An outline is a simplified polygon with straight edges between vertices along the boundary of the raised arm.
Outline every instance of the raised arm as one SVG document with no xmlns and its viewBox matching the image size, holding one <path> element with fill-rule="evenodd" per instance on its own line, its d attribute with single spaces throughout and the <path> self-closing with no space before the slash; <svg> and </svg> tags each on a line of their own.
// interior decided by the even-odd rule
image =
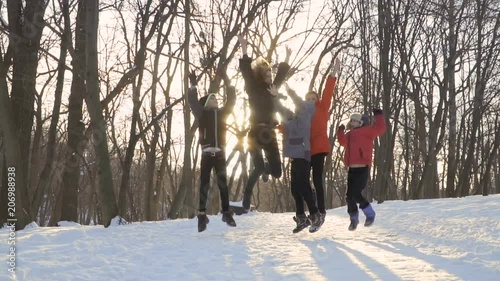
<svg viewBox="0 0 500 281">
<path fill-rule="evenodd" d="M 376 138 L 374 137 L 380 136 L 384 134 L 386 130 L 386 123 L 384 118 L 383 111 L 380 109 L 373 109 L 373 111 L 375 118 L 375 122 L 374 126 L 370 127 L 370 131 L 371 137 Z"/>
<path fill-rule="evenodd" d="M 226 94 L 227 99 L 225 104 L 222 108 L 222 110 L 223 114 L 227 115 L 231 113 L 233 110 L 235 105 L 236 99 L 235 87 L 231 85 L 227 84 L 226 83 L 225 89 L 226 87 Z"/>
<path fill-rule="evenodd" d="M 329 110 L 331 105 L 333 94 L 337 80 L 338 75 L 340 71 L 340 61 L 337 57 L 335 64 L 331 73 L 328 77 L 326 83 L 325 87 L 322 94 L 320 102 L 320 106 L 325 110 Z"/>
<path fill-rule="evenodd" d="M 188 91 L 188 103 L 193 114 L 197 119 L 200 118 L 202 114 L 204 109 L 199 102 L 199 100 L 197 96 L 198 94 L 196 86 L 191 86 Z"/>
<path fill-rule="evenodd" d="M 197 89 L 196 84 L 197 86 L 197 78 L 195 72 L 192 72 L 189 74 L 189 78 L 191 86 L 188 90 L 188 103 L 192 112 L 195 117 L 196 118 L 200 118 L 202 114 L 204 109 L 199 102 Z"/>
<path fill-rule="evenodd" d="M 239 68 L 245 81 L 245 83 L 247 87 L 252 85 L 255 81 L 254 75 L 253 75 L 251 67 L 252 59 L 248 56 L 247 45 L 247 41 L 244 37 L 243 35 L 239 35 L 238 40 L 240 44 L 242 52 L 242 57 L 239 61 Z"/>
<path fill-rule="evenodd" d="M 303 99 L 301 99 L 293 89 L 292 90 L 286 82 L 285 85 L 285 86 L 288 96 L 290 96 L 290 97 L 294 103 L 297 109 L 298 108 L 302 105 L 303 101 L 304 103 Z"/>
<path fill-rule="evenodd" d="M 337 136 L 337 140 L 338 140 L 340 145 L 344 147 L 346 147 L 347 143 L 347 138 L 345 132 L 345 127 L 344 125 L 340 125 L 338 129 L 336 134 Z"/>
<path fill-rule="evenodd" d="M 286 57 L 284 62 L 282 62 L 278 65 L 278 69 L 277 73 L 273 82 L 273 86 L 274 85 L 278 88 L 284 83 L 290 70 L 289 60 L 291 53 L 291 49 L 288 47 L 286 47 Z"/>
</svg>

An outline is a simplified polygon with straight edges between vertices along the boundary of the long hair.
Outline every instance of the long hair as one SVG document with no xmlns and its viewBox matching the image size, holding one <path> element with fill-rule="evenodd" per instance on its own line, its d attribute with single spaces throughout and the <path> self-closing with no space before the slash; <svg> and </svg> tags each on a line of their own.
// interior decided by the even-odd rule
<svg viewBox="0 0 500 281">
<path fill-rule="evenodd" d="M 251 62 L 251 67 L 252 71 L 255 77 L 259 79 L 263 79 L 264 75 L 266 72 L 271 70 L 271 66 L 269 62 L 265 59 L 261 57 L 260 57 Z"/>
</svg>

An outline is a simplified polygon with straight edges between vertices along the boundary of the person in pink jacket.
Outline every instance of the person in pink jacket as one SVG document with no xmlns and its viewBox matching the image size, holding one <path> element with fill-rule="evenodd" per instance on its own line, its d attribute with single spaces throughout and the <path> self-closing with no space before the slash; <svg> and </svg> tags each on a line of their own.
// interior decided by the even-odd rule
<svg viewBox="0 0 500 281">
<path fill-rule="evenodd" d="M 355 113 L 350 116 L 350 120 L 347 126 L 350 132 L 345 133 L 346 126 L 340 125 L 337 131 L 337 137 L 339 144 L 345 148 L 344 153 L 344 163 L 348 170 L 348 178 L 346 200 L 351 222 L 348 229 L 352 231 L 356 229 L 359 222 L 358 203 L 366 218 L 364 226 L 369 226 L 373 224 L 375 217 L 375 212 L 370 204 L 362 195 L 362 190 L 366 187 L 372 163 L 373 144 L 376 137 L 383 135 L 386 129 L 386 123 L 381 109 L 373 109 L 375 120 L 375 124 L 370 126 L 364 117 L 360 113 Z"/>
</svg>

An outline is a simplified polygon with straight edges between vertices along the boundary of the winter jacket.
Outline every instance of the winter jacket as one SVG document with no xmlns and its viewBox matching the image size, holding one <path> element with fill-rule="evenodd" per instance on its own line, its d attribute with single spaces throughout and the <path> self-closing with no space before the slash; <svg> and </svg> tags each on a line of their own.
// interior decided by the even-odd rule
<svg viewBox="0 0 500 281">
<path fill-rule="evenodd" d="M 311 131 L 311 154 L 313 155 L 321 153 L 330 153 L 330 141 L 328 137 L 327 130 L 327 125 L 329 118 L 329 112 L 332 100 L 334 89 L 336 84 L 337 78 L 329 75 L 327 79 L 325 87 L 322 94 L 321 99 L 316 102 L 316 108 L 315 113 L 312 120 Z"/>
<path fill-rule="evenodd" d="M 202 148 L 209 147 L 223 148 L 226 144 L 226 119 L 233 109 L 235 104 L 235 88 L 231 86 L 226 86 L 227 102 L 222 108 L 212 109 L 203 106 L 199 101 L 197 95 L 198 95 L 196 87 L 190 87 L 188 94 L 188 102 L 192 112 L 199 124 L 198 133 L 199 131 L 199 142 Z"/>
<path fill-rule="evenodd" d="M 347 134 L 342 130 L 337 130 L 337 138 L 341 146 L 345 147 L 344 156 L 344 164 L 348 167 L 352 165 L 367 165 L 369 168 L 372 164 L 373 142 L 377 136 L 381 136 L 386 130 L 386 125 L 383 114 L 377 114 L 375 117 L 375 124 L 360 127 L 350 130 Z"/>
<path fill-rule="evenodd" d="M 294 91 L 292 95 L 289 93 L 293 100 L 296 106 L 296 112 L 295 114 L 283 106 L 279 100 L 276 103 L 277 110 L 282 116 L 285 121 L 283 127 L 283 156 L 295 159 L 304 159 L 307 161 L 311 161 L 310 141 L 311 121 L 315 111 L 315 104 L 312 102 L 304 101 L 296 96 Z"/>
<path fill-rule="evenodd" d="M 251 67 L 252 59 L 245 54 L 240 60 L 239 63 L 240 70 L 245 81 L 245 89 L 247 93 L 251 112 L 250 121 L 250 127 L 263 123 L 272 126 L 276 125 L 275 114 L 274 101 L 276 98 L 270 94 L 269 89 L 270 85 L 261 79 L 256 78 L 252 71 Z M 286 78 L 291 66 L 284 62 L 279 64 L 277 74 L 272 84 L 279 88 Z"/>
</svg>

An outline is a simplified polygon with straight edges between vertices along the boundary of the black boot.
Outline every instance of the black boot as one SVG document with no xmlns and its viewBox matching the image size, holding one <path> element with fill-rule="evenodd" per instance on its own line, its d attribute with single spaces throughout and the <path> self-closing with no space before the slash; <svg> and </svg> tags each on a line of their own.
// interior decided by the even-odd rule
<svg viewBox="0 0 500 281">
<path fill-rule="evenodd" d="M 320 226 L 322 226 L 324 224 L 326 216 L 326 212 L 322 213 L 324 212 L 320 212 L 320 217 L 321 215 L 320 220 L 321 218 Z"/>
<path fill-rule="evenodd" d="M 236 227 L 236 223 L 232 215 L 232 212 L 230 211 L 223 211 L 222 214 L 222 221 L 226 223 L 227 225 L 232 227 Z"/>
<path fill-rule="evenodd" d="M 313 233 L 319 230 L 321 226 L 321 215 L 318 211 L 317 213 L 311 215 L 311 225 L 308 232 Z"/>
<path fill-rule="evenodd" d="M 204 213 L 197 215 L 198 221 L 198 232 L 203 232 L 207 227 L 208 222 L 209 224 L 209 220 L 206 214 Z"/>
<path fill-rule="evenodd" d="M 311 224 L 308 217 L 305 214 L 303 215 L 294 216 L 293 218 L 297 225 L 295 229 L 293 229 L 293 233 L 297 233 L 301 231 Z"/>
</svg>

